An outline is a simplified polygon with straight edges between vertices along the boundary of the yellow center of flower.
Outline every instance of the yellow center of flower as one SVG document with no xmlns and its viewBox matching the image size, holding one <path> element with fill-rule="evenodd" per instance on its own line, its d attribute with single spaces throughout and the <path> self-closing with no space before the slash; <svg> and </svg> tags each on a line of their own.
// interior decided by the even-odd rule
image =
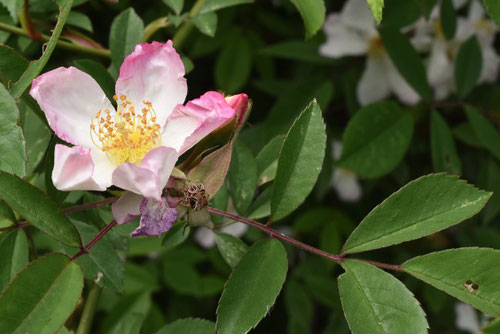
<svg viewBox="0 0 500 334">
<path fill-rule="evenodd" d="M 118 99 L 116 95 L 112 98 L 117 102 L 117 112 L 112 116 L 109 109 L 99 110 L 92 118 L 90 128 L 90 132 L 91 138 L 94 144 L 105 153 L 113 164 L 118 165 L 128 162 L 139 164 L 147 153 L 157 146 L 161 145 L 160 126 L 157 122 L 156 114 L 150 101 L 143 101 L 144 107 L 140 112 L 136 112 L 134 105 L 125 95 L 121 95 Z"/>
<path fill-rule="evenodd" d="M 380 35 L 379 35 L 372 37 L 369 41 L 368 54 L 372 56 L 379 56 L 385 53 L 385 48 L 382 40 Z"/>
</svg>

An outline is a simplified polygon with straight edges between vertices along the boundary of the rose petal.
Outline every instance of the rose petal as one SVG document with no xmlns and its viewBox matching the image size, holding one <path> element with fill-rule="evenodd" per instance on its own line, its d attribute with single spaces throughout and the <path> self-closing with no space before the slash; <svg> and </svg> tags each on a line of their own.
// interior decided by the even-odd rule
<svg viewBox="0 0 500 334">
<path fill-rule="evenodd" d="M 143 197 L 134 193 L 130 192 L 125 192 L 116 202 L 112 204 L 112 210 L 113 216 L 115 220 L 118 224 L 124 224 L 129 222 L 137 218 L 140 214 L 140 208 Z"/>
<path fill-rule="evenodd" d="M 177 152 L 173 148 L 161 146 L 150 151 L 143 159 L 140 167 L 129 162 L 123 164 L 116 168 L 112 175 L 113 184 L 123 189 L 131 191 L 138 194 L 142 194 L 143 196 L 161 201 L 161 197 L 163 189 L 167 183 L 170 175 L 174 167 L 178 157 Z"/>
<path fill-rule="evenodd" d="M 72 148 L 58 143 L 55 148 L 54 159 L 54 168 L 52 172 L 52 179 L 55 187 L 60 190 L 64 191 L 75 190 L 87 190 L 104 191 L 107 187 L 111 186 L 111 177 L 107 179 L 101 175 L 95 179 L 94 174 L 98 172 L 91 157 L 91 153 L 81 148 L 74 147 Z"/>
<path fill-rule="evenodd" d="M 120 74 L 116 84 L 116 91 L 117 95 L 125 94 L 134 103 L 137 110 L 141 110 L 143 107 L 142 101 L 147 100 L 151 102 L 156 113 L 159 124 L 163 126 L 165 122 L 174 109 L 176 105 L 184 103 L 187 92 L 187 88 L 186 79 L 184 78 L 185 70 L 179 55 L 172 46 L 172 41 L 165 43 L 158 43 L 158 42 L 138 44 L 133 52 L 124 61 L 120 69 Z"/>
<path fill-rule="evenodd" d="M 100 110 L 108 109 L 115 110 L 96 81 L 89 75 L 73 67 L 66 68 L 60 67 L 34 79 L 31 87 L 30 94 L 38 103 L 46 115 L 49 125 L 59 138 L 65 141 L 75 145 L 87 148 L 95 147 L 90 136 L 90 126 L 92 117 Z"/>
<path fill-rule="evenodd" d="M 166 199 L 163 197 L 161 203 L 155 200 L 144 198 L 141 203 L 140 210 L 141 218 L 139 227 L 130 234 L 131 237 L 144 235 L 155 236 L 159 236 L 170 229 L 177 218 L 177 209 L 169 207 Z"/>
<path fill-rule="evenodd" d="M 211 91 L 206 93 L 199 98 L 188 102 L 186 106 L 178 105 L 170 117 L 168 118 L 162 138 L 162 145 L 174 148 L 178 151 L 180 155 L 186 151 L 211 132 L 233 118 L 235 114 L 235 110 L 228 105 L 223 95 L 217 92 Z"/>
<path fill-rule="evenodd" d="M 235 110 L 235 114 L 237 115 L 237 123 L 234 128 L 238 128 L 245 121 L 249 107 L 249 99 L 247 95 L 247 94 L 242 93 L 244 94 L 240 94 L 232 96 L 226 97 L 225 99 L 228 105 Z"/>
</svg>

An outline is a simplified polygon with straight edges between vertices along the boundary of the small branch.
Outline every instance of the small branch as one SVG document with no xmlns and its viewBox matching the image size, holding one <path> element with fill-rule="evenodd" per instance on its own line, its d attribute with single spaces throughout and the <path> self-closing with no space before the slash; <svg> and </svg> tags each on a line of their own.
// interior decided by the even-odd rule
<svg viewBox="0 0 500 334">
<path fill-rule="evenodd" d="M 346 258 L 341 255 L 334 255 L 301 242 L 278 232 L 270 228 L 269 226 L 235 215 L 214 208 L 208 207 L 207 210 L 211 213 L 215 214 L 241 222 L 261 230 L 267 233 L 271 236 L 289 243 L 294 246 L 305 250 L 309 252 L 331 260 L 339 264 L 346 260 L 356 260 L 366 262 L 375 266 L 382 268 L 399 271 L 403 269 L 398 265 L 394 265 L 382 263 L 374 261 L 352 258 Z"/>
<path fill-rule="evenodd" d="M 84 204 L 68 208 L 61 210 L 66 214 L 70 214 L 76 212 L 83 211 L 88 209 L 95 208 L 115 202 L 120 197 L 114 197 L 112 198 L 108 198 L 97 202 L 89 203 Z M 28 221 L 22 221 L 20 223 L 2 228 L 0 228 L 0 232 L 17 229 L 21 229 L 31 225 Z"/>
<path fill-rule="evenodd" d="M 87 334 L 91 333 L 91 329 L 99 298 L 102 290 L 103 289 L 96 284 L 93 284 L 87 297 L 76 333 L 77 334 Z"/>
<path fill-rule="evenodd" d="M 185 42 L 193 30 L 195 26 L 190 22 L 184 22 L 173 37 L 172 39 L 173 45 L 177 50 L 182 49 Z M 189 18 L 198 16 L 201 9 L 206 0 L 197 0 L 191 9 L 189 13 Z"/>
<path fill-rule="evenodd" d="M 110 60 L 110 51 L 106 49 L 99 49 L 91 48 L 76 44 L 67 42 L 66 41 L 58 40 L 56 43 L 56 47 L 72 51 L 95 56 L 99 57 Z M 27 33 L 21 28 L 0 22 L 0 30 L 6 31 L 15 34 L 23 36 L 27 36 L 29 37 Z M 51 37 L 42 33 L 41 38 L 42 41 L 47 42 Z"/>
<path fill-rule="evenodd" d="M 75 260 L 81 256 L 88 253 L 91 248 L 106 234 L 117 224 L 115 220 L 112 221 L 112 222 L 107 225 L 88 243 L 83 247 L 82 247 L 80 251 L 71 258 L 71 262 Z"/>
</svg>

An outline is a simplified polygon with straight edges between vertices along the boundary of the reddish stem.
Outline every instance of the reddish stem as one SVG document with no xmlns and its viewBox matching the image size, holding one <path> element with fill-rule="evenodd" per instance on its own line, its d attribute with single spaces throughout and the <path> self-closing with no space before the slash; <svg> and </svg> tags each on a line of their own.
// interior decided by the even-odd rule
<svg viewBox="0 0 500 334">
<path fill-rule="evenodd" d="M 113 221 L 104 227 L 92 240 L 80 249 L 80 251 L 71 258 L 71 262 L 75 260 L 82 255 L 87 254 L 92 247 L 106 234 L 117 224 L 115 220 L 113 220 Z"/>
<path fill-rule="evenodd" d="M 378 267 L 393 270 L 400 271 L 403 269 L 398 265 L 394 265 L 377 262 L 368 260 L 351 258 L 346 258 L 341 255 L 334 255 L 301 242 L 278 232 L 272 229 L 268 225 L 264 225 L 260 223 L 235 215 L 214 208 L 208 207 L 207 210 L 211 213 L 215 214 L 232 219 L 233 220 L 241 222 L 254 227 L 263 231 L 267 233 L 271 236 L 280 239 L 297 247 L 305 250 L 311 253 L 324 257 L 333 261 L 339 264 L 345 260 L 356 260 L 365 262 L 373 265 Z"/>
</svg>

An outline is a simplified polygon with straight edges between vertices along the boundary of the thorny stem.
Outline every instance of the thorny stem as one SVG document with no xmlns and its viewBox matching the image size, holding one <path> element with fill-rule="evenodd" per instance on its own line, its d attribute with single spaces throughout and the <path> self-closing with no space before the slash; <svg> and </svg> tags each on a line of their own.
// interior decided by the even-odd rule
<svg viewBox="0 0 500 334">
<path fill-rule="evenodd" d="M 104 227 L 92 240 L 80 249 L 80 251 L 71 258 L 71 262 L 75 260 L 81 256 L 88 253 L 91 248 L 106 234 L 117 224 L 115 220 L 113 220 L 113 221 Z"/>
<path fill-rule="evenodd" d="M 88 203 L 68 208 L 61 210 L 66 214 L 70 214 L 76 212 L 83 211 L 88 209 L 95 208 L 109 204 L 110 204 L 116 201 L 120 197 L 111 197 L 113 198 L 108 198 L 103 200 L 91 203 Z M 16 229 L 21 229 L 26 227 L 30 225 L 31 224 L 27 221 L 22 221 L 20 223 L 2 228 L 0 228 L 0 232 Z"/>
<path fill-rule="evenodd" d="M 91 333 L 91 329 L 99 298 L 102 290 L 103 289 L 96 284 L 93 284 L 87 297 L 85 303 L 79 323 L 76 334 L 87 334 Z"/>
<path fill-rule="evenodd" d="M 81 45 L 60 40 L 56 41 L 56 46 L 64 49 L 89 55 L 97 56 L 106 59 L 110 59 L 110 51 L 106 49 L 101 49 L 91 48 Z M 6 31 L 15 34 L 23 36 L 27 36 L 29 37 L 27 33 L 21 28 L 0 22 L 0 30 Z M 45 42 L 49 41 L 50 37 L 44 34 L 41 35 L 41 40 Z"/>
<path fill-rule="evenodd" d="M 225 212 L 214 208 L 208 207 L 207 210 L 211 213 L 215 214 L 241 222 L 261 230 L 267 233 L 271 236 L 284 241 L 292 245 L 305 250 L 311 253 L 324 257 L 333 261 L 339 264 L 345 260 L 356 260 L 366 262 L 375 266 L 382 268 L 399 271 L 404 270 L 398 265 L 394 265 L 377 262 L 368 260 L 351 258 L 346 258 L 341 255 L 334 255 L 301 242 L 278 232 L 270 228 L 269 226 L 261 224 L 252 220 Z"/>
</svg>

